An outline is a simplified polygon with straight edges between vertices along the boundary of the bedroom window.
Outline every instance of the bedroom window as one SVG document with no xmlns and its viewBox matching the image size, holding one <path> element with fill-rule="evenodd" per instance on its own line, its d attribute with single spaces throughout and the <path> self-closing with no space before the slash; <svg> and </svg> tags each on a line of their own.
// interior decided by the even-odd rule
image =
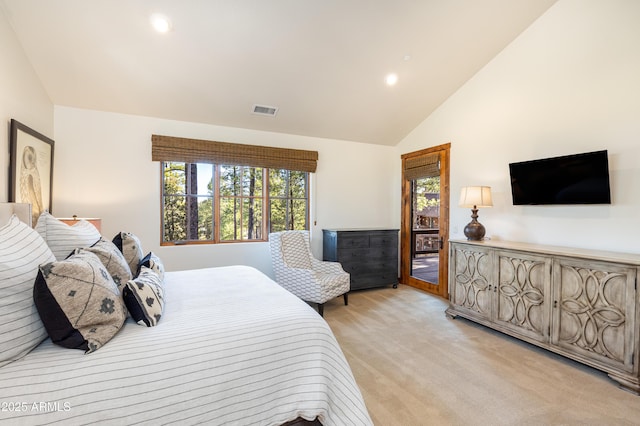
<svg viewBox="0 0 640 426">
<path fill-rule="evenodd" d="M 160 161 L 162 182 L 161 245 L 266 241 L 269 233 L 285 230 L 309 229 L 309 174 L 317 170 L 318 151 L 243 144 L 157 135 L 152 135 L 152 161 Z"/>
<path fill-rule="evenodd" d="M 202 243 L 265 241 L 268 233 L 291 229 L 308 229 L 309 183 L 308 172 L 272 168 L 200 163 L 191 163 L 167 161 L 162 163 L 162 245 Z"/>
<path fill-rule="evenodd" d="M 264 227 L 263 218 L 264 204 L 263 175 L 264 169 L 255 167 L 233 166 L 221 165 L 219 169 L 219 215 L 220 219 L 219 234 L 220 241 L 259 240 L 263 240 Z"/>
<path fill-rule="evenodd" d="M 308 230 L 308 201 L 309 197 L 308 190 L 308 172 L 294 171 L 279 169 L 269 169 L 269 214 L 270 232 L 277 232 L 287 230 Z"/>
<path fill-rule="evenodd" d="M 213 210 L 214 202 L 213 179 L 214 164 L 195 164 L 176 162 L 163 162 L 163 242 L 194 241 L 201 241 L 212 240 L 213 232 Z"/>
</svg>

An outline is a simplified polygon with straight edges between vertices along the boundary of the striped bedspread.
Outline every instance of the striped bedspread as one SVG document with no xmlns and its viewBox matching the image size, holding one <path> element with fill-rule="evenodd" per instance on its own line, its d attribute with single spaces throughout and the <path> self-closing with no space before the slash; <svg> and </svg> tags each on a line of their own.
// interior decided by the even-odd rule
<svg viewBox="0 0 640 426">
<path fill-rule="evenodd" d="M 48 339 L 24 358 L 0 368 L 0 424 L 65 424 L 139 424 L 278 425 L 300 417 L 311 420 L 317 417 L 325 425 L 368 425 L 372 423 L 350 369 L 328 325 L 314 310 L 255 269 L 243 266 L 168 272 L 165 279 L 165 312 L 157 326 L 149 328 L 138 325 L 129 320 L 116 336 L 98 351 L 86 355 L 81 351 L 57 347 Z"/>
</svg>

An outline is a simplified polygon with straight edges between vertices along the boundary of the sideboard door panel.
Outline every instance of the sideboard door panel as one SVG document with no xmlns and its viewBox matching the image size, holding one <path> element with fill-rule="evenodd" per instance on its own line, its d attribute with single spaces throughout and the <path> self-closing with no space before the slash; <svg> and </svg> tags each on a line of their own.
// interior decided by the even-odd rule
<svg viewBox="0 0 640 426">
<path fill-rule="evenodd" d="M 452 273 L 451 275 L 453 286 L 450 297 L 453 303 L 459 308 L 465 309 L 482 318 L 491 319 L 493 283 L 493 257 L 492 252 L 481 248 L 470 249 L 456 246 L 452 251 L 453 258 L 451 264 Z"/>
<path fill-rule="evenodd" d="M 551 262 L 548 257 L 532 255 L 516 252 L 498 252 L 498 282 L 496 304 L 496 316 L 495 321 L 499 324 L 527 337 L 543 342 L 547 342 L 549 338 L 550 316 L 550 298 Z"/>
<path fill-rule="evenodd" d="M 637 371 L 633 358 L 634 348 L 635 298 L 635 269 L 619 265 L 568 259 L 557 259 L 554 264 L 554 278 L 556 293 L 554 304 L 554 329 L 552 337 L 553 344 L 606 366 L 611 366 L 630 372 Z"/>
</svg>

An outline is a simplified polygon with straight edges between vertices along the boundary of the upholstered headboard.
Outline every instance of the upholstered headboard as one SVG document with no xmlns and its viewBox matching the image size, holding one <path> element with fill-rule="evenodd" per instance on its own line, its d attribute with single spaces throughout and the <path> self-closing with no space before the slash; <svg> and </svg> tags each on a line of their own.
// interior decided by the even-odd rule
<svg viewBox="0 0 640 426">
<path fill-rule="evenodd" d="M 14 214 L 22 221 L 32 227 L 32 221 L 31 204 L 25 203 L 0 203 L 0 226 L 3 226 L 11 217 Z"/>
</svg>

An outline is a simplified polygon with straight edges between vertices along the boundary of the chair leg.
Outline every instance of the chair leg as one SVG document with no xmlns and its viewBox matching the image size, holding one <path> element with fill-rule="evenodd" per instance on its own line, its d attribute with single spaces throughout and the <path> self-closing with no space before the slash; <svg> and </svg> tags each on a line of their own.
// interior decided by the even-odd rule
<svg viewBox="0 0 640 426">
<path fill-rule="evenodd" d="M 318 304 L 318 312 L 321 317 L 323 317 L 323 312 L 324 304 L 320 304 L 322 303 Z"/>
<path fill-rule="evenodd" d="M 345 293 L 343 296 L 344 300 L 344 304 L 347 305 L 348 305 L 348 293 Z"/>
</svg>

